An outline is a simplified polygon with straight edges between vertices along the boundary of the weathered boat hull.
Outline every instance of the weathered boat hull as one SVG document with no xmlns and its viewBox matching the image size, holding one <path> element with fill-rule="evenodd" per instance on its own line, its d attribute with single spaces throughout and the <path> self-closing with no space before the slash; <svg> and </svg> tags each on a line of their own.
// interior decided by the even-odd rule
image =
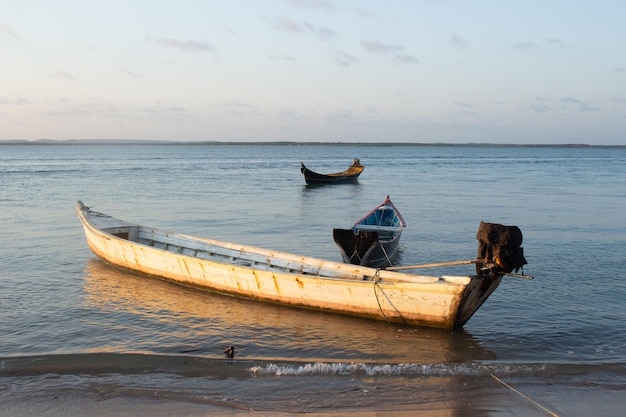
<svg viewBox="0 0 626 417">
<path fill-rule="evenodd" d="M 236 296 L 299 307 L 315 309 L 405 324 L 441 328 L 452 328 L 462 326 L 500 283 L 501 275 L 486 274 L 473 276 L 441 277 L 422 276 L 381 270 L 348 264 L 339 263 L 235 244 L 171 233 L 123 221 L 91 210 L 79 202 L 77 211 L 83 226 L 88 246 L 96 255 L 112 264 L 179 283 Z M 224 251 L 217 257 L 211 251 Z M 282 265 L 282 270 L 270 265 Z"/>
<path fill-rule="evenodd" d="M 321 174 L 308 169 L 301 161 L 301 171 L 307 184 L 322 184 L 345 183 L 353 183 L 357 181 L 364 168 L 357 159 L 355 160 L 351 166 L 346 170 L 341 172 L 330 174 Z"/>
</svg>

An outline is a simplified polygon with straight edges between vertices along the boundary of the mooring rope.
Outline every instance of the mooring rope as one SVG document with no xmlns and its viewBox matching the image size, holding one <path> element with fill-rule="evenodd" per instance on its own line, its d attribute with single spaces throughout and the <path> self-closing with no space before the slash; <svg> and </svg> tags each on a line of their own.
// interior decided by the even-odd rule
<svg viewBox="0 0 626 417">
<path fill-rule="evenodd" d="M 530 402 L 547 413 L 549 415 L 553 417 L 558 417 L 558 414 L 550 410 L 533 400 L 529 397 L 511 386 L 503 381 L 499 378 L 493 374 L 490 374 L 494 379 L 503 385 Z"/>
<path fill-rule="evenodd" d="M 390 266 L 392 266 L 392 263 L 386 251 L 384 246 L 381 243 L 381 248 L 384 255 L 386 259 Z"/>
<path fill-rule="evenodd" d="M 378 285 L 379 280 L 380 282 L 380 277 L 379 273 L 381 268 L 377 268 L 375 274 L 373 278 L 374 282 L 374 291 L 376 299 L 377 302 L 382 315 L 387 323 L 389 324 L 390 322 L 383 310 L 383 309 L 380 302 L 376 288 Z"/>
</svg>

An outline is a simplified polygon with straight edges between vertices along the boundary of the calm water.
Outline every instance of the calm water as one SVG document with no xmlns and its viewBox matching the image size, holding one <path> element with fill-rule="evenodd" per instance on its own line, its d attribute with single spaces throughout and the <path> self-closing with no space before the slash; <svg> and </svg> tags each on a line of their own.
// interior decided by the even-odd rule
<svg viewBox="0 0 626 417">
<path fill-rule="evenodd" d="M 619 404 L 626 391 L 626 214 L 626 149 L 355 146 L 75 146 L 0 146 L 0 398 L 32 398 L 43 390 L 96 392 L 100 395 L 148 395 L 271 411 L 316 412 L 374 407 L 391 409 L 440 398 L 447 389 L 459 390 L 469 381 L 495 385 L 492 374 L 515 382 L 528 391 L 557 394 L 569 390 Z M 471 259 L 476 256 L 475 234 L 480 220 L 520 226 L 528 265 L 523 270 L 535 280 L 507 278 L 462 330 L 448 331 L 414 328 L 245 301 L 184 288 L 116 269 L 98 260 L 87 248 L 75 210 L 76 200 L 121 219 L 179 232 L 341 261 L 331 236 L 332 227 L 347 227 L 389 195 L 409 225 L 402 237 L 400 265 Z M 357 157 L 367 167 L 356 185 L 307 187 L 299 171 L 300 160 L 319 173 L 344 170 Z M 438 275 L 472 273 L 465 266 L 427 271 Z M 222 350 L 232 344 L 238 349 L 235 360 L 225 360 Z M 455 404 L 455 416 L 473 415 L 464 404 Z"/>
</svg>

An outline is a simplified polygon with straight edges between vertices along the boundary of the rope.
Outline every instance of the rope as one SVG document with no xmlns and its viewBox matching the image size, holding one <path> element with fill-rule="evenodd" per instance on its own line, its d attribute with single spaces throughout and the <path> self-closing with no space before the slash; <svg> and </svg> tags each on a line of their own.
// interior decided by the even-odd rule
<svg viewBox="0 0 626 417">
<path fill-rule="evenodd" d="M 377 293 L 376 288 L 378 285 L 379 280 L 380 282 L 380 277 L 379 273 L 381 268 L 377 268 L 374 277 L 373 276 L 374 282 L 374 291 L 376 299 L 377 302 L 382 315 L 387 323 L 389 324 L 390 322 L 383 310 Z"/>
<path fill-rule="evenodd" d="M 381 243 L 381 247 L 383 254 L 384 254 L 386 259 L 390 266 L 392 266 L 392 263 L 383 245 Z"/>
<path fill-rule="evenodd" d="M 549 415 L 553 417 L 558 417 L 558 414 L 555 413 L 533 400 L 529 397 L 522 393 L 503 381 L 493 374 L 490 374 L 494 379 L 503 385 L 530 402 L 547 413 Z"/>
</svg>

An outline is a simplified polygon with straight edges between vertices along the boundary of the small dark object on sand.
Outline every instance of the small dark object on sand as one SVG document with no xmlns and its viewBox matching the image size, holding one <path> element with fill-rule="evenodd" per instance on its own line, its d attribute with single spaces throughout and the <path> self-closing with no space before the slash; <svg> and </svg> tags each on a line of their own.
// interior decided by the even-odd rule
<svg viewBox="0 0 626 417">
<path fill-rule="evenodd" d="M 225 353 L 227 357 L 232 358 L 234 358 L 235 354 L 235 350 L 234 346 L 230 346 L 230 347 L 224 350 L 224 354 Z"/>
</svg>

